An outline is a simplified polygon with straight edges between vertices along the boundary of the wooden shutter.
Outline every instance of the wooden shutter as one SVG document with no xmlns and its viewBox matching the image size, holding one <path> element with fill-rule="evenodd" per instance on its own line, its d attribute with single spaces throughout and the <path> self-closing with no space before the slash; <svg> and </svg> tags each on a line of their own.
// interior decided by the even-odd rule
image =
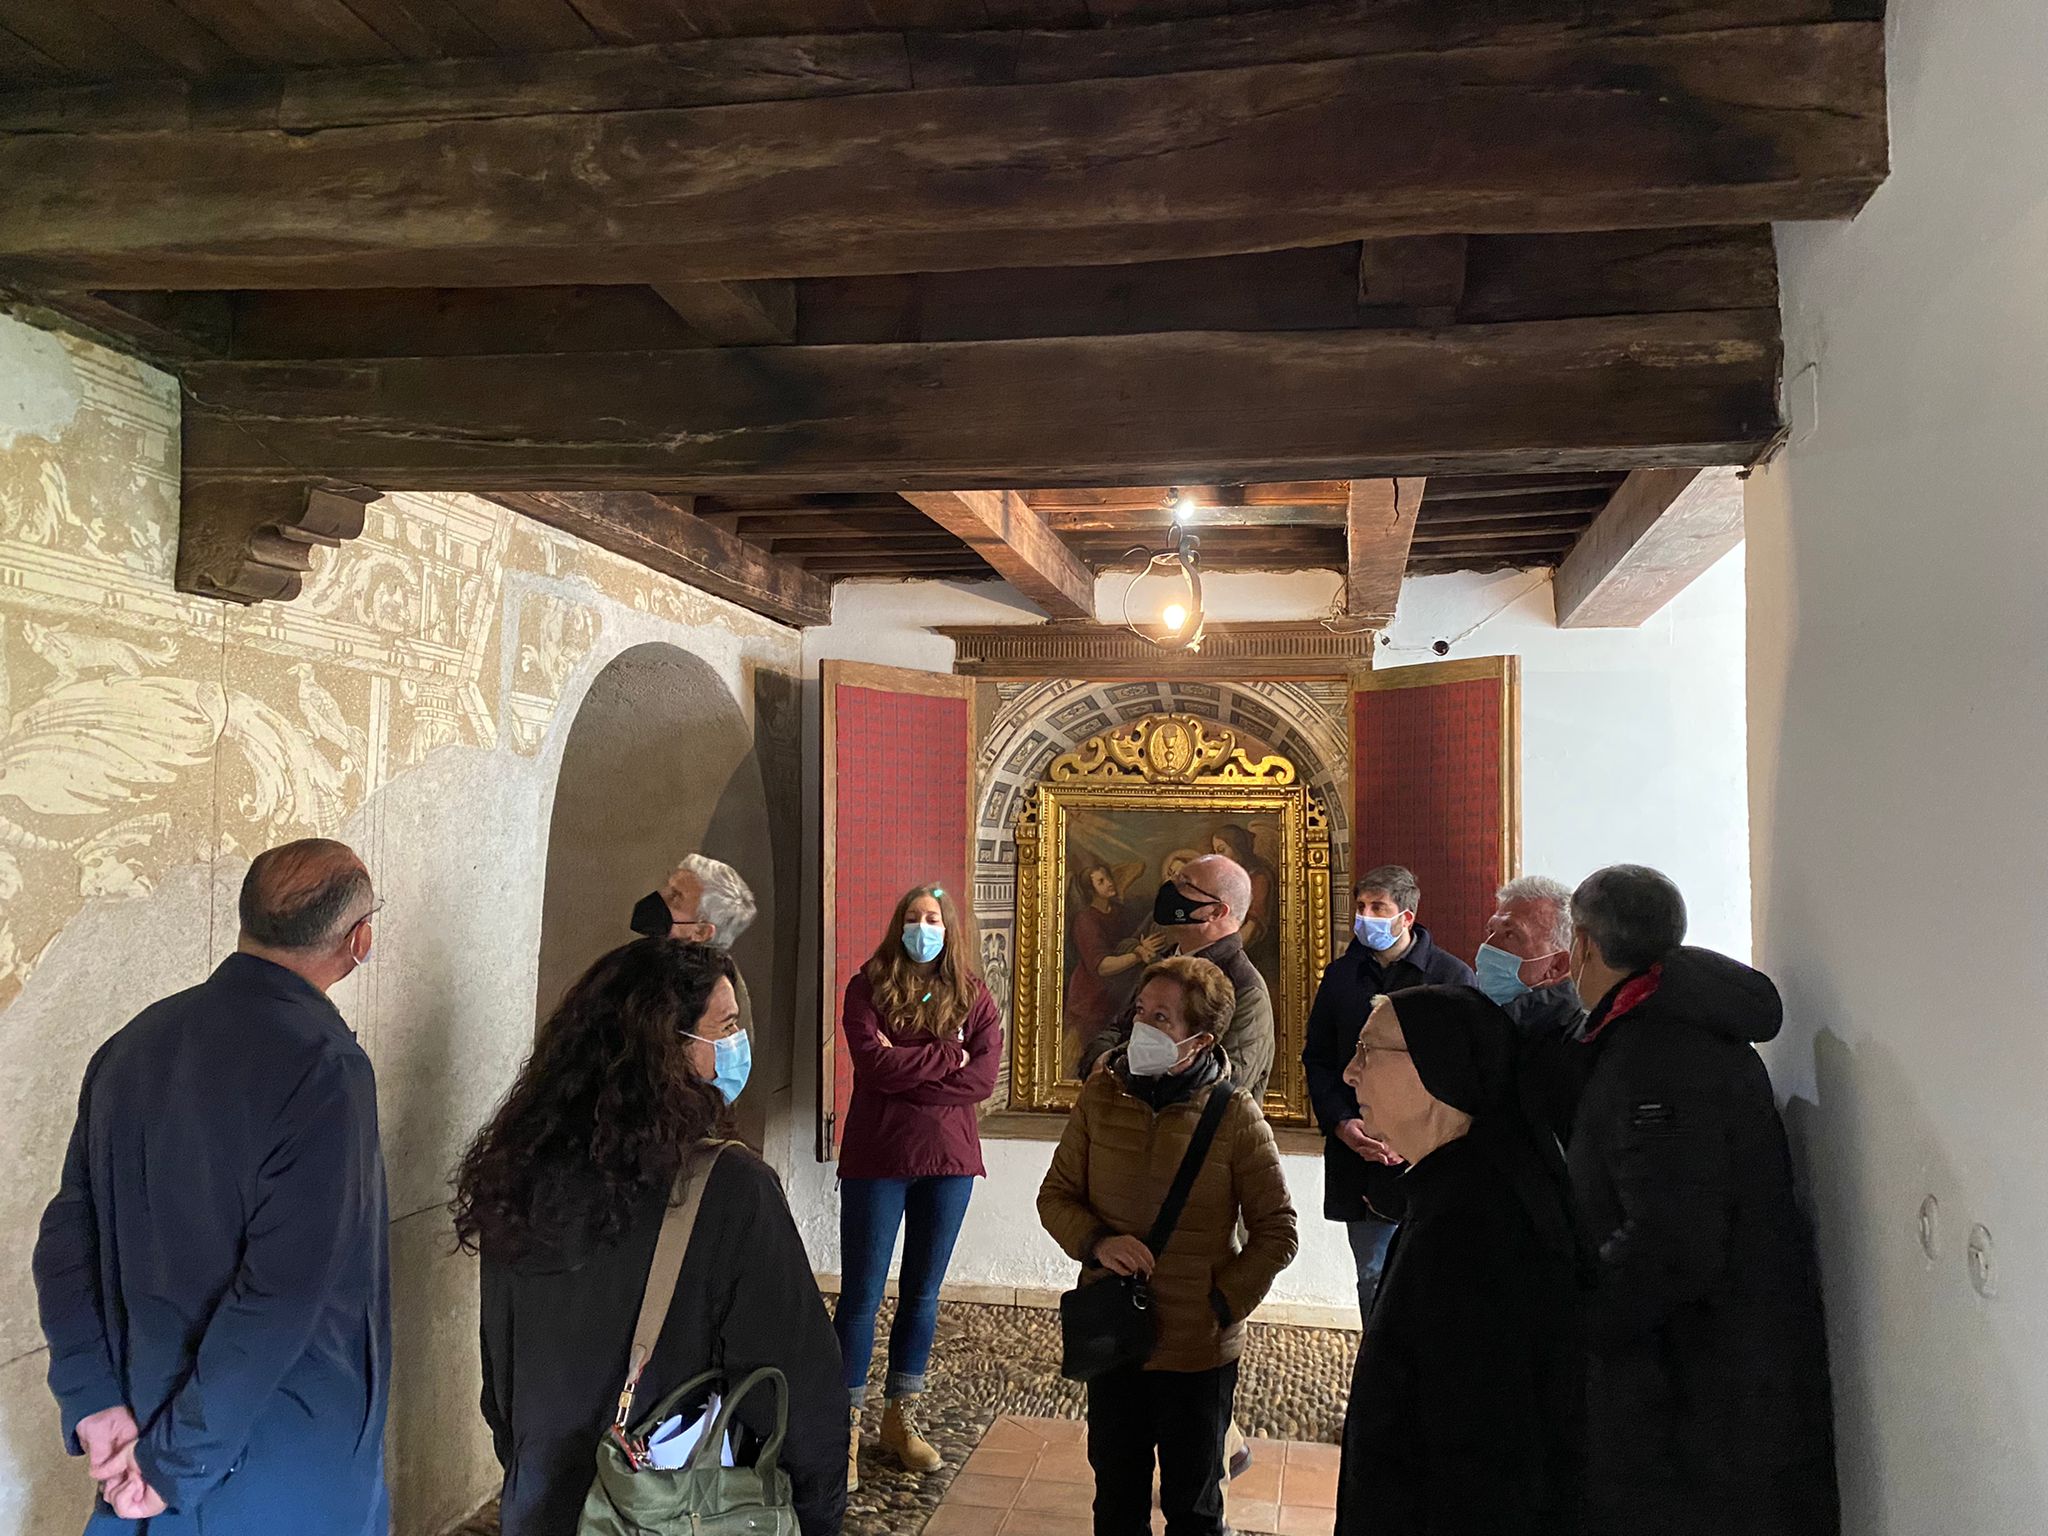
<svg viewBox="0 0 2048 1536">
<path fill-rule="evenodd" d="M 821 954 L 824 985 L 817 1122 L 819 1161 L 835 1159 L 852 1087 L 852 1067 L 837 1025 L 846 987 L 873 952 L 897 900 L 911 886 L 935 883 L 946 887 L 969 930 L 958 939 L 973 944 L 969 875 L 973 739 L 971 679 L 853 662 L 826 661 L 821 674 L 822 887 Z"/>
<path fill-rule="evenodd" d="M 1518 658 L 1497 656 L 1359 673 L 1353 683 L 1354 811 L 1352 879 L 1381 863 L 1404 864 L 1416 874 L 1422 893 L 1419 917 L 1439 946 L 1469 963 L 1481 942 L 1498 886 L 1520 872 L 1520 706 Z"/>
</svg>

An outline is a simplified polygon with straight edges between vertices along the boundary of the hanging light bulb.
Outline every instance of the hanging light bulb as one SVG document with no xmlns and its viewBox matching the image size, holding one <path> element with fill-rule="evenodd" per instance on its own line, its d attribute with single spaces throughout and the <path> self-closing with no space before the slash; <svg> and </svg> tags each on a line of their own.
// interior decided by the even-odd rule
<svg viewBox="0 0 2048 1536">
<path fill-rule="evenodd" d="M 1144 557 L 1145 564 L 1134 573 L 1124 595 L 1124 618 L 1127 629 L 1163 649 L 1193 652 L 1200 648 L 1205 629 L 1199 568 L 1199 540 L 1176 523 L 1169 531 L 1169 548 L 1150 554 L 1141 546 L 1130 551 L 1126 558 Z M 1157 574 L 1168 581 L 1177 576 L 1182 590 L 1160 603 L 1157 633 L 1131 619 L 1132 597 L 1139 583 Z"/>
</svg>

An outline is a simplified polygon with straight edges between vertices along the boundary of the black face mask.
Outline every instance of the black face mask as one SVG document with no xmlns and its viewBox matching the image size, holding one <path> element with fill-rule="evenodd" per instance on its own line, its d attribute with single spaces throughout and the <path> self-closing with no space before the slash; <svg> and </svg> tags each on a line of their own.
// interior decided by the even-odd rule
<svg viewBox="0 0 2048 1536">
<path fill-rule="evenodd" d="M 1162 926 L 1195 926 L 1207 920 L 1201 913 L 1206 909 L 1220 905 L 1215 899 L 1204 896 L 1192 897 L 1185 893 L 1171 880 L 1162 884 L 1155 899 L 1152 915 L 1154 922 Z"/>
<path fill-rule="evenodd" d="M 630 921 L 632 931 L 650 937 L 668 937 L 674 924 L 672 914 L 662 893 L 655 891 L 640 899 L 634 906 Z"/>
</svg>

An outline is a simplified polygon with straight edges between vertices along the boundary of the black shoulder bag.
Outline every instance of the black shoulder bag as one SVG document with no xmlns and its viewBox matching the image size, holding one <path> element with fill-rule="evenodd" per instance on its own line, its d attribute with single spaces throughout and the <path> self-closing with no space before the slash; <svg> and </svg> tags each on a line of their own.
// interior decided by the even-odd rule
<svg viewBox="0 0 2048 1536">
<path fill-rule="evenodd" d="M 1159 1323 L 1150 1286 L 1143 1278 L 1113 1275 L 1062 1294 L 1060 1307 L 1063 1342 L 1062 1375 L 1068 1379 L 1086 1383 L 1118 1369 L 1146 1362 L 1157 1345 Z M 1214 1084 L 1173 1182 L 1144 1243 L 1157 1262 L 1171 1236 L 1235 1090 L 1228 1078 Z"/>
</svg>

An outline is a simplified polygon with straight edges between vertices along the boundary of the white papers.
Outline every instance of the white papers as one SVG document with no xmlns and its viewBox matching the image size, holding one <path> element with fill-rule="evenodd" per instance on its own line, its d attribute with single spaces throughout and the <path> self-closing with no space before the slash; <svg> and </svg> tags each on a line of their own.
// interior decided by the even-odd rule
<svg viewBox="0 0 2048 1536">
<path fill-rule="evenodd" d="M 658 1469 L 676 1470 L 684 1466 L 715 1420 L 721 1408 L 721 1397 L 713 1393 L 700 1417 L 686 1424 L 679 1414 L 656 1427 L 648 1442 L 649 1465 Z M 720 1466 L 731 1468 L 735 1465 L 729 1433 L 723 1439 L 720 1450 Z"/>
</svg>

